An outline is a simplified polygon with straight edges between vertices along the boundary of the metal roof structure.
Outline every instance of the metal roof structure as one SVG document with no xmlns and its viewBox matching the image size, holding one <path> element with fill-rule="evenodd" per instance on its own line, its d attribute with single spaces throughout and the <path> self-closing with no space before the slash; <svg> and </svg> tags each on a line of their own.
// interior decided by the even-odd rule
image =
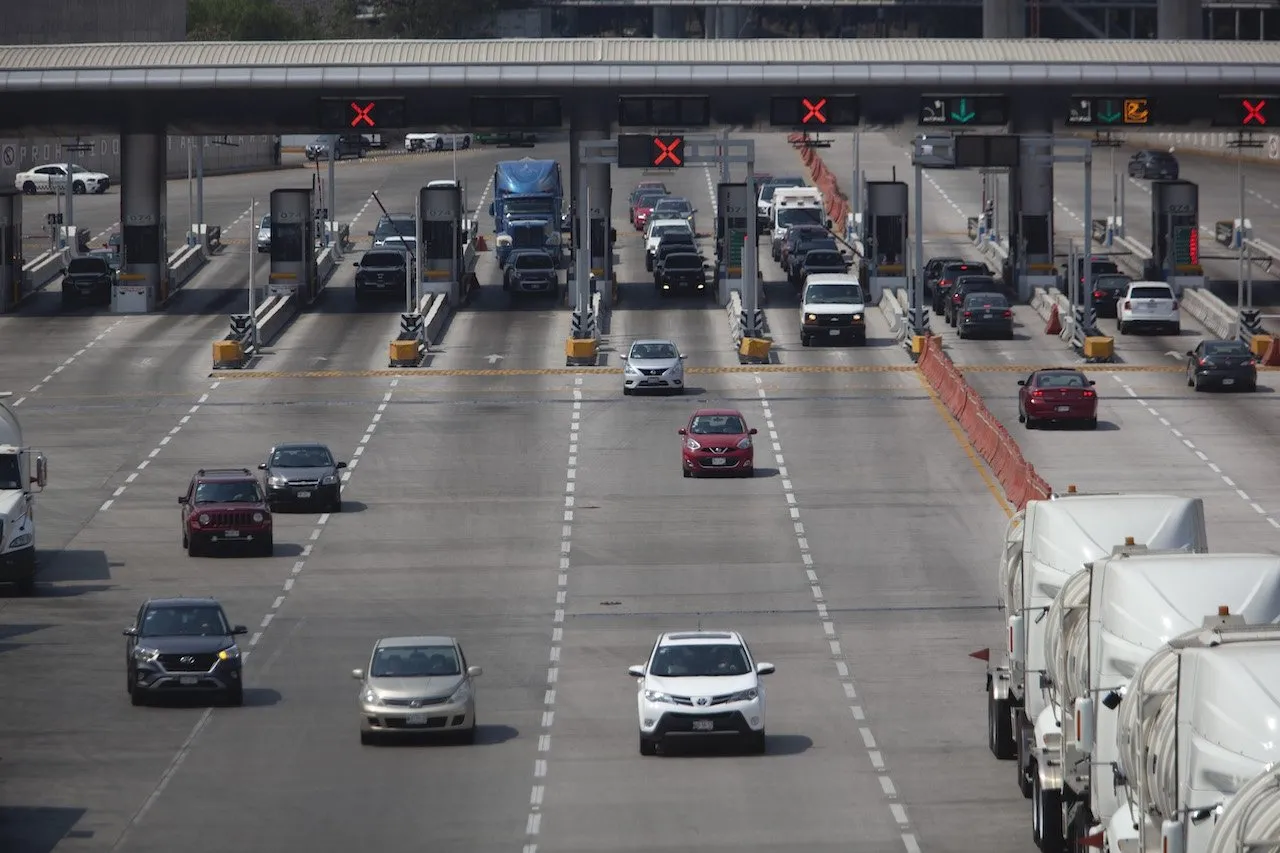
<svg viewBox="0 0 1280 853">
<path fill-rule="evenodd" d="M 347 89 L 500 86 L 529 90 L 572 87 L 600 89 L 811 86 L 948 87 L 971 85 L 1029 88 L 1041 85 L 1148 86 L 1193 86 L 1248 90 L 1280 86 L 1280 43 L 1219 41 L 871 40 L 512 39 L 476 41 L 359 40 L 307 42 L 147 43 L 16 46 L 0 46 L 0 92 L 88 92 L 202 89 Z"/>
</svg>

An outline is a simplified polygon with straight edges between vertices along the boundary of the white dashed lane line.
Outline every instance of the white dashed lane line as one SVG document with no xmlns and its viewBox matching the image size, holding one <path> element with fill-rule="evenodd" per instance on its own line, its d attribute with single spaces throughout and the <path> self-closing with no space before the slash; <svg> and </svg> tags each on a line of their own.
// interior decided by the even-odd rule
<svg viewBox="0 0 1280 853">
<path fill-rule="evenodd" d="M 770 401 L 762 386 L 757 391 L 783 492 L 788 513 L 791 520 L 802 564 L 815 604 L 815 609 L 852 717 L 883 792 L 890 812 L 901 833 L 901 838 L 907 853 L 920 853 L 918 841 L 910 826 L 905 806 L 898 802 L 898 790 L 886 771 L 883 756 L 867 720 L 865 708 L 861 705 L 834 622 L 830 615 L 801 517 L 793 482 L 786 464 Z M 763 384 L 762 376 L 755 373 L 754 378 L 758 386 Z"/>
<path fill-rule="evenodd" d="M 40 392 L 42 388 L 74 363 L 81 357 L 85 355 L 115 329 L 125 321 L 123 318 L 114 322 L 102 330 L 99 334 L 56 367 L 39 382 L 31 387 L 25 395 L 16 398 L 11 406 L 20 406 L 30 395 Z"/>
<path fill-rule="evenodd" d="M 1125 380 L 1122 375 L 1112 373 L 1112 378 L 1118 383 L 1128 396 L 1132 398 L 1155 418 L 1184 446 L 1188 449 L 1229 487 L 1234 490 L 1235 494 L 1274 527 L 1280 529 L 1280 521 L 1268 514 L 1266 509 L 1258 503 L 1246 492 L 1238 487 L 1237 483 L 1228 475 L 1191 441 L 1166 418 L 1139 395 Z"/>
<path fill-rule="evenodd" d="M 537 853 L 537 839 L 541 831 L 542 810 L 555 715 L 556 694 L 562 649 L 568 581 L 571 564 L 572 533 L 575 514 L 576 488 L 583 393 L 583 376 L 576 376 L 574 382 L 563 512 L 557 575 L 555 606 L 553 611 L 550 648 L 540 732 L 537 747 L 538 756 L 535 760 L 526 826 L 526 839 L 522 853 Z"/>
</svg>

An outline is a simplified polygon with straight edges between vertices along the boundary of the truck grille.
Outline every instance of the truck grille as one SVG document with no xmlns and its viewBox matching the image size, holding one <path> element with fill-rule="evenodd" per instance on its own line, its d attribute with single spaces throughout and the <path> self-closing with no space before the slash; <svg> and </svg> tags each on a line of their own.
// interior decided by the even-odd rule
<svg viewBox="0 0 1280 853">
<path fill-rule="evenodd" d="M 236 529 L 255 526 L 259 523 L 253 521 L 253 511 L 213 511 L 206 514 L 210 516 L 210 523 L 201 525 L 201 529 Z"/>
<path fill-rule="evenodd" d="M 189 655 L 175 654 L 160 654 L 159 661 L 167 672 L 206 672 L 212 669 L 217 659 L 216 654 L 193 654 Z"/>
<path fill-rule="evenodd" d="M 852 322 L 852 315 L 818 315 L 818 324 L 825 326 L 839 326 L 850 325 Z"/>
</svg>

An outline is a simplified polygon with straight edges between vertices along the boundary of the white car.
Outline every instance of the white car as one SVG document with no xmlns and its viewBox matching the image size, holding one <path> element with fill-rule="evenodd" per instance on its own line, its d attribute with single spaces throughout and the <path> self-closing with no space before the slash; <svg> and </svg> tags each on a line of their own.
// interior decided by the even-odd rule
<svg viewBox="0 0 1280 853">
<path fill-rule="evenodd" d="M 867 338 L 865 294 L 856 276 L 838 273 L 817 273 L 807 277 L 802 296 L 800 323 L 801 344 L 807 348 L 817 341 L 850 340 L 856 345 L 865 346 Z"/>
<path fill-rule="evenodd" d="M 26 194 L 33 195 L 39 193 L 66 192 L 68 164 L 47 164 L 17 174 L 15 178 L 15 187 Z M 104 173 L 92 172 L 78 165 L 71 164 L 70 168 L 72 175 L 71 187 L 74 194 L 103 194 L 110 187 L 110 177 Z"/>
<path fill-rule="evenodd" d="M 754 754 L 765 753 L 766 743 L 765 691 L 759 677 L 775 672 L 774 664 L 755 662 L 744 640 L 736 631 L 691 631 L 661 634 L 647 664 L 629 667 L 628 673 L 638 680 L 637 702 L 639 729 L 639 753 L 646 756 L 655 755 L 664 738 L 688 736 L 737 737 L 744 741 L 748 751 Z"/>
<path fill-rule="evenodd" d="M 624 363 L 623 378 L 623 395 L 630 395 L 637 390 L 660 390 L 676 394 L 684 393 L 684 361 L 687 356 L 679 352 L 677 345 L 670 340 L 650 339 L 635 341 L 622 359 Z"/>
<path fill-rule="evenodd" d="M 468 133 L 410 133 L 405 135 L 404 146 L 407 151 L 441 151 L 445 150 L 470 149 L 472 142 L 472 136 Z"/>
<path fill-rule="evenodd" d="M 692 226 L 686 219 L 652 219 L 646 226 L 645 238 L 646 268 L 652 270 L 652 260 L 662 236 L 673 231 L 683 231 L 697 238 Z"/>
<path fill-rule="evenodd" d="M 1127 292 L 1117 301 L 1117 312 L 1118 332 L 1123 335 L 1137 328 L 1149 328 L 1161 330 L 1170 335 L 1180 334 L 1180 313 L 1177 299 L 1170 285 L 1164 282 L 1152 281 L 1135 281 L 1130 283 Z"/>
<path fill-rule="evenodd" d="M 272 231 L 270 214 L 261 217 L 256 238 L 256 242 L 257 252 L 262 253 L 270 252 L 271 244 L 271 235 Z"/>
</svg>

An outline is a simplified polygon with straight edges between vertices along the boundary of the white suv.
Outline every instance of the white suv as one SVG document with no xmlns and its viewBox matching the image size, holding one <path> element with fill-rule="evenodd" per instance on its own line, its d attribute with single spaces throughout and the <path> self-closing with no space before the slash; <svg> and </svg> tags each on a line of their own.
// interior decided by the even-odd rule
<svg viewBox="0 0 1280 853">
<path fill-rule="evenodd" d="M 1130 283 L 1127 292 L 1118 300 L 1117 307 L 1118 332 L 1123 335 L 1134 329 L 1144 327 L 1162 330 L 1171 335 L 1180 334 L 1180 315 L 1177 299 L 1169 283 L 1154 281 L 1135 281 Z"/>
<path fill-rule="evenodd" d="M 772 663 L 755 663 L 741 635 L 727 631 L 692 631 L 662 634 L 658 639 L 647 664 L 629 667 L 629 674 L 638 679 L 639 750 L 641 755 L 655 755 L 664 738 L 671 736 L 735 736 L 745 741 L 748 751 L 757 755 L 766 751 L 765 691 L 759 677 L 776 671 Z"/>
</svg>

